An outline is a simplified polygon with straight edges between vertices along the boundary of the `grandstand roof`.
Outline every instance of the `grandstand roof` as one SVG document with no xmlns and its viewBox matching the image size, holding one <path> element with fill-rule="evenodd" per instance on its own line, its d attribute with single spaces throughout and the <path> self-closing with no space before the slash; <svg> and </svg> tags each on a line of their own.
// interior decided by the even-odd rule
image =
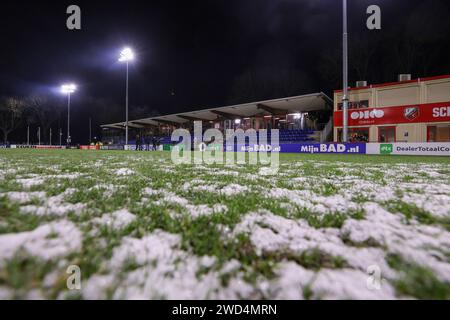
<svg viewBox="0 0 450 320">
<path fill-rule="evenodd" d="M 128 122 L 129 127 L 134 128 L 142 128 L 152 126 L 156 126 L 160 124 L 167 124 L 178 125 L 192 121 L 198 120 L 209 121 L 223 119 L 232 119 L 248 117 L 271 115 L 279 115 L 288 113 L 307 112 L 327 109 L 327 106 L 332 106 L 332 100 L 325 94 L 321 92 L 312 94 L 275 99 L 214 108 L 200 110 L 153 117 L 134 120 Z M 110 128 L 123 129 L 125 126 L 125 122 L 118 122 L 120 123 L 107 124 L 100 126 L 103 128 Z"/>
</svg>

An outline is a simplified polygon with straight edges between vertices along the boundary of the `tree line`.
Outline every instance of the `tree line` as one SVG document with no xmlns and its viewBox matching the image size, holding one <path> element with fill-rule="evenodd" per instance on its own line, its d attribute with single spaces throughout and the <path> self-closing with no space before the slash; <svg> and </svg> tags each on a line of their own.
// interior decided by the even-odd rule
<svg viewBox="0 0 450 320">
<path fill-rule="evenodd" d="M 9 143 L 8 137 L 16 130 L 23 126 L 27 127 L 35 125 L 40 127 L 42 141 L 47 142 L 48 140 L 50 127 L 57 121 L 61 121 L 62 112 L 67 112 L 62 101 L 52 96 L 39 94 L 25 97 L 12 96 L 0 97 L 0 130 L 2 133 L 4 145 Z"/>
</svg>

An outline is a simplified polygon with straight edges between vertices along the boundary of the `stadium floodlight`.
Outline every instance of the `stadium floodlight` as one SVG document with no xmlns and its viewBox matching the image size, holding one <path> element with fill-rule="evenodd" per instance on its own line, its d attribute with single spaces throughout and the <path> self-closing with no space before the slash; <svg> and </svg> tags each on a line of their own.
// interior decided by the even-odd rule
<svg viewBox="0 0 450 320">
<path fill-rule="evenodd" d="M 77 88 L 75 84 L 63 84 L 61 87 L 61 92 L 65 94 L 70 94 L 75 92 Z"/>
<path fill-rule="evenodd" d="M 68 107 L 67 126 L 67 145 L 70 145 L 71 141 L 70 132 L 70 110 L 71 94 L 75 92 L 77 90 L 77 86 L 75 84 L 71 83 L 69 84 L 63 84 L 61 87 L 61 91 L 62 93 L 67 95 Z"/>
<path fill-rule="evenodd" d="M 126 47 L 121 51 L 119 59 L 119 62 L 128 62 L 134 60 L 134 53 L 132 49 L 128 47 Z"/>
<path fill-rule="evenodd" d="M 126 114 L 125 133 L 125 144 L 128 145 L 128 82 L 129 66 L 129 62 L 134 60 L 135 56 L 133 51 L 130 47 L 126 47 L 120 52 L 120 56 L 118 60 L 120 62 L 125 62 L 126 64 L 126 96 L 125 100 L 126 108 Z"/>
<path fill-rule="evenodd" d="M 235 119 L 235 124 L 239 125 L 241 123 L 241 119 Z"/>
</svg>

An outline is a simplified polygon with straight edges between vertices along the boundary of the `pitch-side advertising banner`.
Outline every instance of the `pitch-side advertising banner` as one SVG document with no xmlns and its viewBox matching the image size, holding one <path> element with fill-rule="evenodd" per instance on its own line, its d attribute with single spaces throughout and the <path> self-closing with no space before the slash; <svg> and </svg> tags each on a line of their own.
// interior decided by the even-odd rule
<svg viewBox="0 0 450 320">
<path fill-rule="evenodd" d="M 13 144 L 9 146 L 12 149 L 17 149 L 21 148 L 26 149 L 66 149 L 66 146 L 52 145 L 15 145 Z"/>
<path fill-rule="evenodd" d="M 367 154 L 402 155 L 420 155 L 443 156 L 450 156 L 450 143 L 442 142 L 444 143 L 368 143 L 366 148 Z"/>
<path fill-rule="evenodd" d="M 349 126 L 378 125 L 390 124 L 409 123 L 438 122 L 443 122 L 450 121 L 450 102 L 443 103 L 421 104 L 417 105 L 374 108 L 352 109 L 348 111 L 348 116 Z M 336 111 L 334 114 L 334 125 L 340 128 L 343 124 L 342 111 Z"/>
<path fill-rule="evenodd" d="M 124 150 L 124 146 L 122 145 L 102 145 L 104 146 L 100 146 L 100 150 Z"/>
<path fill-rule="evenodd" d="M 292 153 L 317 154 L 358 154 L 381 155 L 415 155 L 450 156 L 450 142 L 443 142 L 441 143 L 329 143 L 281 144 L 272 146 L 271 144 L 237 145 L 227 145 L 225 151 L 230 152 L 269 152 Z M 219 150 L 219 146 L 215 145 L 202 151 Z M 124 150 L 136 150 L 136 146 L 132 145 L 127 145 Z M 173 146 L 169 148 L 164 148 L 164 150 L 172 150 Z M 143 145 L 141 150 L 146 150 Z M 163 150 L 162 145 L 158 150 Z"/>
<path fill-rule="evenodd" d="M 344 154 L 366 154 L 366 144 L 364 143 L 317 143 L 315 144 L 300 144 L 293 147 L 287 144 L 282 152 L 288 152 L 309 153 L 313 153 Z"/>
<path fill-rule="evenodd" d="M 269 152 L 292 153 L 324 153 L 347 154 L 366 154 L 365 143 L 349 143 L 345 144 L 341 143 L 314 143 L 298 144 L 292 143 L 294 144 L 280 144 L 277 146 L 273 146 L 269 144 L 241 145 L 234 145 L 234 151 L 243 152 Z M 227 151 L 233 151 L 233 146 L 227 146 Z"/>
<path fill-rule="evenodd" d="M 80 148 L 80 149 L 85 150 L 99 150 L 100 148 L 100 146 L 85 145 L 81 145 Z"/>
<path fill-rule="evenodd" d="M 163 145 L 157 146 L 157 149 L 155 150 L 153 148 L 153 146 L 141 145 L 139 150 L 142 151 L 162 151 L 165 150 Z M 121 146 L 121 148 L 120 150 L 125 150 L 134 151 L 138 150 L 138 147 L 135 145 L 124 145 L 126 146 Z M 101 148 L 104 150 L 118 150 L 120 149 L 115 147 L 118 147 L 116 146 L 108 146 L 108 148 Z M 167 151 L 172 149 L 168 149 L 165 151 Z"/>
<path fill-rule="evenodd" d="M 279 146 L 263 145 L 234 145 L 234 151 L 243 152 L 269 152 L 292 153 L 328 154 L 370 154 L 393 155 L 419 155 L 450 156 L 450 143 L 442 143 L 320 143 L 298 144 L 280 144 Z M 228 146 L 227 151 L 233 151 L 232 147 Z"/>
</svg>

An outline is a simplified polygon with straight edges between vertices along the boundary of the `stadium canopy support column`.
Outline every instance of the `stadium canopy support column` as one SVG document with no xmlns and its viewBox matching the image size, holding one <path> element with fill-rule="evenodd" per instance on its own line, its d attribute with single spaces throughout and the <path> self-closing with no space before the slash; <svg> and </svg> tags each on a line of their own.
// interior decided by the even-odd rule
<svg viewBox="0 0 450 320">
<path fill-rule="evenodd" d="M 347 21 L 347 0 L 343 0 L 343 123 L 342 142 L 348 142 L 348 101 L 349 103 L 348 94 L 348 44 Z"/>
</svg>

